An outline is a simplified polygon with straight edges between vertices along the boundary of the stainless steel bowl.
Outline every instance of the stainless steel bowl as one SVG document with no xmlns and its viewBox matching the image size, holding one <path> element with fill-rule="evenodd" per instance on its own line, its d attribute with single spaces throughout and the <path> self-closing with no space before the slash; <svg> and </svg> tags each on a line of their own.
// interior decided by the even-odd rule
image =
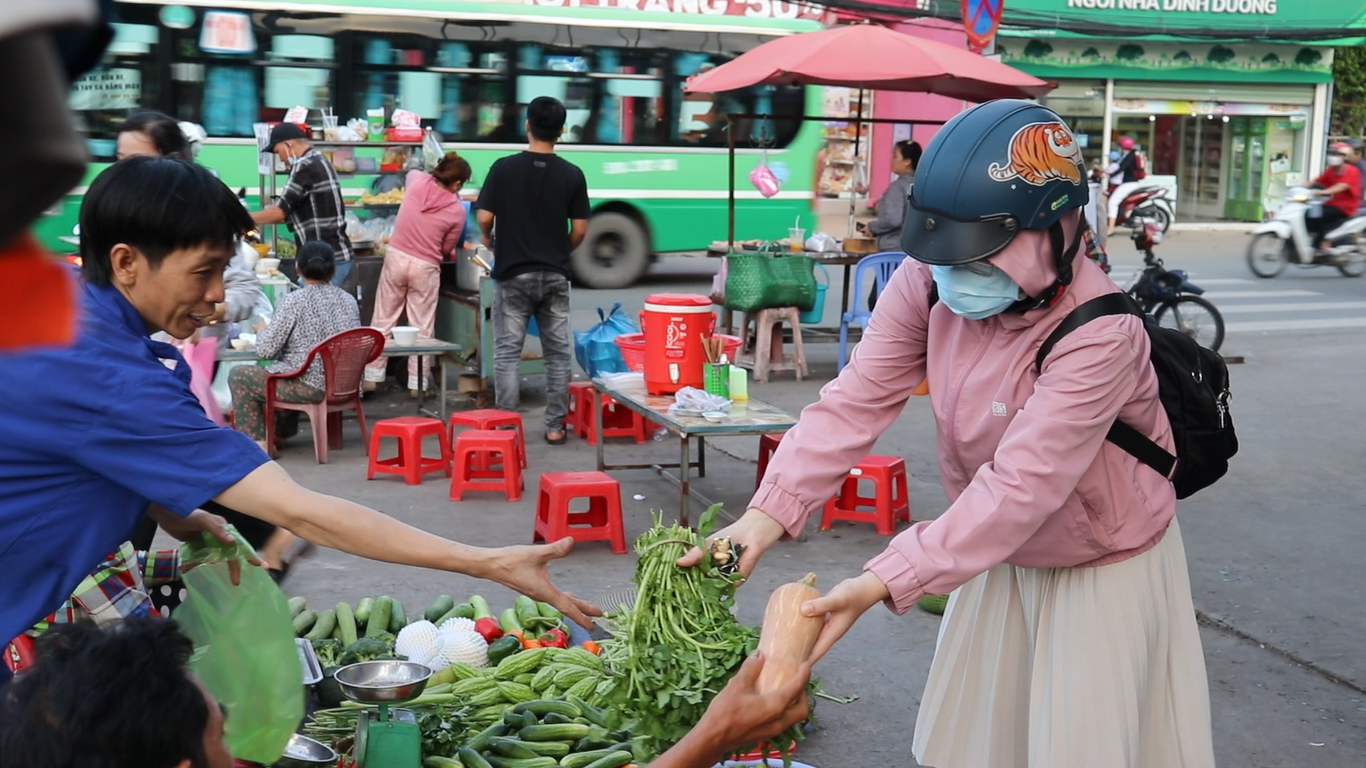
<svg viewBox="0 0 1366 768">
<path fill-rule="evenodd" d="M 315 740 L 299 734 L 294 734 L 290 739 L 280 759 L 274 764 L 275 768 L 314 768 L 333 765 L 337 762 L 337 755 L 331 748 Z"/>
<path fill-rule="evenodd" d="M 372 660 L 353 664 L 337 669 L 335 679 L 345 696 L 355 701 L 366 703 L 399 703 L 408 701 L 420 695 L 434 671 L 424 665 L 413 662 L 390 660 Z"/>
</svg>

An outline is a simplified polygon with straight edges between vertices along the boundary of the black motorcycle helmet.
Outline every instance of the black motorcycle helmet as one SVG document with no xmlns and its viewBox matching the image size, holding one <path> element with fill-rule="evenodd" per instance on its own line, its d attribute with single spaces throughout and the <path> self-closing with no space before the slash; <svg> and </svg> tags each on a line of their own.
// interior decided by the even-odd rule
<svg viewBox="0 0 1366 768">
<path fill-rule="evenodd" d="M 1021 100 L 998 100 L 978 105 L 954 117 L 939 131 L 924 152 L 912 186 L 902 232 L 902 248 L 914 259 L 930 265 L 955 266 L 983 260 L 1003 250 L 1022 229 L 1050 230 L 1059 278 L 1043 295 L 1021 302 L 1025 310 L 1053 301 L 1072 279 L 1071 262 L 1081 242 L 1081 227 L 1067 248 L 1060 219 L 1069 211 L 1089 203 L 1087 174 L 1076 138 L 1055 112 L 1033 102 Z"/>
</svg>

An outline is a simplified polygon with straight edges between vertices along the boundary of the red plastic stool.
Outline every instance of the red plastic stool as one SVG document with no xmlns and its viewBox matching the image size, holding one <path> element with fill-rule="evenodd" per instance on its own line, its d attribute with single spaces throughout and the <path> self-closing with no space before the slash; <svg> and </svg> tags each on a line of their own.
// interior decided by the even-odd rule
<svg viewBox="0 0 1366 768">
<path fill-rule="evenodd" d="M 591 400 L 594 389 L 591 381 L 570 382 L 568 389 L 569 393 L 568 412 L 564 427 L 581 437 L 587 438 L 592 428 L 591 415 Z"/>
<path fill-rule="evenodd" d="M 507 501 L 520 501 L 523 484 L 522 468 L 517 458 L 519 441 L 516 432 L 509 430 L 467 430 L 457 435 L 452 452 L 452 474 L 449 499 L 460 502 L 465 492 L 476 491 L 504 492 Z M 492 468 L 496 463 L 501 464 L 498 468 Z"/>
<path fill-rule="evenodd" d="M 645 443 L 650 422 L 638 413 L 615 402 L 610 396 L 603 394 L 600 400 L 598 417 L 602 419 L 602 431 L 604 439 L 619 438 L 631 438 L 639 445 Z M 592 411 L 592 390 L 584 402 L 588 403 L 582 412 L 587 420 L 587 439 L 589 445 L 596 445 L 596 434 Z"/>
<path fill-rule="evenodd" d="M 602 471 L 545 473 L 541 475 L 536 516 L 533 533 L 533 543 L 539 541 L 554 542 L 569 535 L 577 542 L 592 541 L 609 541 L 614 554 L 624 554 L 626 550 L 618 482 Z M 588 497 L 590 506 L 587 512 L 569 512 L 570 500 Z"/>
<path fill-rule="evenodd" d="M 516 413 L 492 409 L 479 409 L 454 413 L 449 418 L 448 427 L 450 444 L 454 445 L 456 427 L 463 427 L 476 430 L 492 430 L 502 427 L 514 427 L 518 440 L 518 450 L 519 460 L 522 468 L 527 468 L 526 446 L 523 423 L 520 415 Z M 478 466 L 479 470 L 491 470 L 492 466 Z"/>
<path fill-rule="evenodd" d="M 376 473 L 402 475 L 408 485 L 419 485 L 423 475 L 435 471 L 442 471 L 450 475 L 450 445 L 440 419 L 404 416 L 382 420 L 374 424 L 370 432 L 370 446 L 367 473 L 367 480 L 374 479 Z M 437 458 L 423 457 L 422 452 L 423 437 L 434 435 L 439 439 L 441 457 Z M 394 438 L 397 442 L 398 453 L 394 458 L 379 459 L 381 440 L 386 437 Z"/>
<path fill-rule="evenodd" d="M 830 530 L 833 522 L 838 520 L 860 523 L 875 523 L 877 535 L 892 536 L 897 521 L 910 522 L 906 467 L 902 458 L 888 456 L 868 456 L 853 469 L 845 480 L 838 494 L 825 504 L 819 529 L 823 531 Z M 871 497 L 859 496 L 858 489 L 859 480 L 870 480 L 875 484 L 875 494 Z M 873 511 L 858 511 L 869 508 Z"/>
<path fill-rule="evenodd" d="M 758 488 L 762 481 L 772 454 L 777 448 L 783 438 L 785 433 L 765 434 L 760 436 L 758 456 L 758 464 L 755 487 Z"/>
</svg>

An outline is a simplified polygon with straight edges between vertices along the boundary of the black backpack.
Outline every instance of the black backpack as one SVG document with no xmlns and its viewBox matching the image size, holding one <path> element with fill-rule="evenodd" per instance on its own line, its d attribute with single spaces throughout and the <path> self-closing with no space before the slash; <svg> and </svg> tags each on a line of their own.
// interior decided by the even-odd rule
<svg viewBox="0 0 1366 768">
<path fill-rule="evenodd" d="M 1159 381 L 1159 397 L 1171 424 L 1176 452 L 1174 456 L 1133 427 L 1118 420 L 1109 428 L 1108 440 L 1173 482 L 1178 498 L 1185 498 L 1217 481 L 1228 472 L 1229 459 L 1237 453 L 1238 444 L 1228 404 L 1230 399 L 1228 368 L 1220 356 L 1177 329 L 1160 327 L 1127 293 L 1113 293 L 1094 298 L 1074 309 L 1045 340 L 1036 356 L 1036 372 L 1040 372 L 1048 354 L 1066 334 L 1102 316 L 1130 314 L 1142 317 L 1151 345 L 1151 360 Z"/>
</svg>

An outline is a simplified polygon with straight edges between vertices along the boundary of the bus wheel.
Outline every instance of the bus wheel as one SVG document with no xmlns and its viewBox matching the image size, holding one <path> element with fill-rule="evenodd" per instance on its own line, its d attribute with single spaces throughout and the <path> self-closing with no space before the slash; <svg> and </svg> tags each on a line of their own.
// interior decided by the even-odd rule
<svg viewBox="0 0 1366 768">
<path fill-rule="evenodd" d="M 584 286 L 597 289 L 622 288 L 632 285 L 643 276 L 649 265 L 650 250 L 648 233 L 636 219 L 622 213 L 604 212 L 592 216 L 588 223 L 586 236 L 580 246 L 572 253 L 571 262 L 575 281 Z"/>
</svg>

